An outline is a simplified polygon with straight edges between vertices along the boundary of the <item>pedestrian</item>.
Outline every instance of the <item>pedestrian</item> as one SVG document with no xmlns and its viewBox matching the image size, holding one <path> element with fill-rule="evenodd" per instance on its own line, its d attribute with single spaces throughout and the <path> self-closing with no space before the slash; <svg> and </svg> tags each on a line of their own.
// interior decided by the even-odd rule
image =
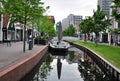
<svg viewBox="0 0 120 81">
<path fill-rule="evenodd" d="M 29 42 L 32 41 L 32 35 L 29 35 L 28 40 Z"/>
<path fill-rule="evenodd" d="M 32 50 L 32 44 L 33 46 L 32 41 L 32 35 L 30 35 L 28 39 L 29 45 L 29 50 Z"/>
<path fill-rule="evenodd" d="M 113 46 L 113 38 L 111 38 L 111 43 Z"/>
<path fill-rule="evenodd" d="M 11 46 L 11 35 L 8 35 L 7 38 L 7 46 Z"/>
</svg>

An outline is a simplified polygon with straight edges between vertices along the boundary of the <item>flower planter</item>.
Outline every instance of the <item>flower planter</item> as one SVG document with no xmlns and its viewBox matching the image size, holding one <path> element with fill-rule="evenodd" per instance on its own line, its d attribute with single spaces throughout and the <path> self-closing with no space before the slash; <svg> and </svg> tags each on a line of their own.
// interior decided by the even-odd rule
<svg viewBox="0 0 120 81">
<path fill-rule="evenodd" d="M 34 42 L 34 44 L 40 44 L 45 45 L 46 44 L 46 40 L 44 39 L 35 39 Z"/>
</svg>

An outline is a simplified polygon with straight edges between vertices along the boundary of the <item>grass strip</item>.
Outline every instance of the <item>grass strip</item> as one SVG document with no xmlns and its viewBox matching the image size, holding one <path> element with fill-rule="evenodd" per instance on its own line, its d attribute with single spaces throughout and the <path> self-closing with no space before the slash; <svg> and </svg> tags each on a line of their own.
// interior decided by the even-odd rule
<svg viewBox="0 0 120 81">
<path fill-rule="evenodd" d="M 115 66 L 120 69 L 120 48 L 115 46 L 111 46 L 100 44 L 98 44 L 97 48 L 95 44 L 91 42 L 86 42 L 82 41 L 78 40 L 80 41 L 72 41 L 72 42 L 77 44 L 82 45 L 92 50 L 107 60 Z"/>
</svg>

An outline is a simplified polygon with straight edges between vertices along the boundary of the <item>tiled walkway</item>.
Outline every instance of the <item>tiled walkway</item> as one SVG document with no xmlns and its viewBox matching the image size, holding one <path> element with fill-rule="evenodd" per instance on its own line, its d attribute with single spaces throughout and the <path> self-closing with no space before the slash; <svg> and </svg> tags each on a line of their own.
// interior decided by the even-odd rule
<svg viewBox="0 0 120 81">
<path fill-rule="evenodd" d="M 32 50 L 28 50 L 28 47 L 26 43 L 26 51 L 24 54 L 23 49 L 23 42 L 15 42 L 17 43 L 12 43 L 12 44 L 11 48 L 9 45 L 8 47 L 6 43 L 2 44 L 4 43 L 0 44 L 0 71 L 5 70 L 3 69 L 7 68 L 12 65 L 18 62 L 23 59 L 24 59 L 33 54 L 43 47 L 42 45 L 34 45 L 34 48 Z"/>
</svg>

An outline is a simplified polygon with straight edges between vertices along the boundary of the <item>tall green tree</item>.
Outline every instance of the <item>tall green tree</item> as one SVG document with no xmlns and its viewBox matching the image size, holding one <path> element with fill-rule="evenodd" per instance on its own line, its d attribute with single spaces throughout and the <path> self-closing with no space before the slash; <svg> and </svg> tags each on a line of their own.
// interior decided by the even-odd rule
<svg viewBox="0 0 120 81">
<path fill-rule="evenodd" d="M 42 0 L 11 0 L 13 1 L 9 0 L 1 0 L 0 2 L 2 3 L 2 7 L 0 11 L 2 14 L 6 13 L 11 15 L 12 20 L 15 22 L 16 21 L 20 22 L 24 24 L 24 31 L 23 46 L 23 52 L 25 52 L 25 48 L 26 46 L 25 47 L 26 43 L 25 45 L 26 37 L 26 26 L 27 22 L 30 22 L 33 18 L 34 16 L 36 19 L 36 16 L 41 16 L 45 10 L 42 6 L 44 4 L 40 1 Z"/>
<path fill-rule="evenodd" d="M 81 28 L 79 28 L 81 33 L 85 34 L 84 37 L 85 35 L 84 39 L 85 37 L 84 41 L 86 41 L 86 33 L 89 37 L 89 34 L 93 31 L 91 30 L 93 26 L 93 22 L 92 17 L 88 17 L 88 18 L 82 21 L 79 26 Z"/>
<path fill-rule="evenodd" d="M 63 31 L 63 36 L 74 36 L 75 34 L 75 27 L 74 29 L 73 25 L 70 25 L 68 28 Z"/>
<path fill-rule="evenodd" d="M 55 36 L 56 34 L 54 26 L 54 22 L 53 24 L 49 19 L 48 16 L 44 16 L 43 18 L 42 16 L 40 23 L 41 21 L 40 28 L 40 32 L 43 32 L 48 34 L 51 40 L 51 37 Z"/>
<path fill-rule="evenodd" d="M 93 21 L 94 25 L 92 29 L 94 30 L 92 30 L 96 35 L 97 37 L 99 34 L 99 32 L 104 31 L 102 30 L 106 30 L 104 29 L 107 27 L 103 26 L 105 19 L 105 14 L 100 7 L 101 6 L 97 6 L 97 11 L 94 11 L 93 17 Z"/>
<path fill-rule="evenodd" d="M 110 23 L 110 19 L 107 18 L 107 20 L 104 12 L 103 10 L 102 12 L 102 10 L 98 4 L 97 9 L 98 10 L 94 11 L 93 17 L 93 21 L 94 25 L 93 23 L 92 33 L 93 31 L 96 35 L 95 42 L 97 47 L 98 38 L 99 36 L 99 32 L 104 31 L 106 31 L 108 25 L 109 27 Z"/>
<path fill-rule="evenodd" d="M 43 32 L 49 34 L 51 36 L 55 36 L 56 35 L 54 27 L 54 23 L 53 23 L 49 20 L 48 16 L 40 16 L 42 17 L 37 17 L 37 20 L 36 18 L 34 23 L 35 23 L 36 30 L 37 28 L 39 32 Z"/>
</svg>

